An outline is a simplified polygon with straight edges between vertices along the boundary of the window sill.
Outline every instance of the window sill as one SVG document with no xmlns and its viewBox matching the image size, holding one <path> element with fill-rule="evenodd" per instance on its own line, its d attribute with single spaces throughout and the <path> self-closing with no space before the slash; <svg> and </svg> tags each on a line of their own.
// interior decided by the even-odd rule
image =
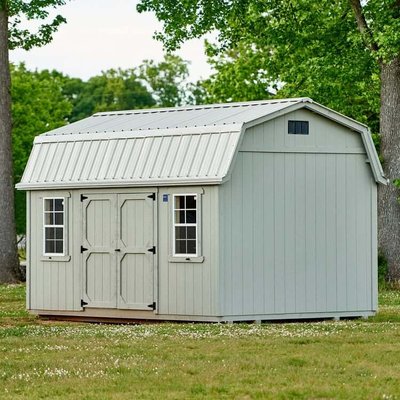
<svg viewBox="0 0 400 400">
<path fill-rule="evenodd" d="M 204 256 L 192 257 L 183 257 L 173 256 L 169 256 L 168 261 L 171 263 L 203 263 L 204 261 Z"/>
<path fill-rule="evenodd" d="M 69 262 L 71 258 L 71 256 L 69 255 L 66 256 L 42 256 L 40 259 L 40 261 L 59 262 Z"/>
</svg>

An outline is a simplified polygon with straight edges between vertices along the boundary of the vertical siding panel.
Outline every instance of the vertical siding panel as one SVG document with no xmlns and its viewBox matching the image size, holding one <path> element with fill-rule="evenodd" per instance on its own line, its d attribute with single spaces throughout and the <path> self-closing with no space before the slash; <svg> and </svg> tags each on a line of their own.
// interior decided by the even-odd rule
<svg viewBox="0 0 400 400">
<path fill-rule="evenodd" d="M 159 211 L 158 218 L 158 244 L 159 248 L 158 265 L 158 279 L 159 301 L 159 313 L 164 314 L 173 313 L 170 305 L 170 290 L 169 269 L 168 258 L 171 253 L 170 246 L 172 245 L 171 230 L 170 226 L 172 217 L 170 209 L 171 209 L 172 196 L 170 194 L 167 202 L 161 201 L 164 191 L 166 190 L 162 189 L 158 197 L 159 206 L 158 211 Z"/>
<path fill-rule="evenodd" d="M 267 156 L 263 156 L 263 171 L 264 175 L 262 180 L 264 206 L 263 215 L 264 242 L 262 246 L 263 254 L 264 280 L 264 310 L 268 313 L 273 313 L 275 309 L 275 232 L 275 191 L 274 154 L 268 154 Z"/>
<path fill-rule="evenodd" d="M 210 315 L 212 312 L 212 286 L 214 277 L 211 270 L 213 263 L 213 242 L 215 239 L 211 233 L 212 216 L 211 214 L 212 210 L 215 205 L 211 197 L 213 188 L 210 188 L 204 195 L 200 196 L 201 198 L 201 221 L 203 224 L 201 228 L 202 238 L 202 252 L 205 258 L 208 256 L 208 259 L 203 264 L 193 264 L 194 269 L 196 267 L 198 279 L 194 277 L 196 283 L 193 282 L 193 288 L 197 286 L 198 298 L 197 314 Z"/>
<path fill-rule="evenodd" d="M 40 287 L 40 290 L 38 286 L 39 278 L 38 273 L 39 261 L 38 257 L 39 247 L 39 243 L 41 231 L 40 227 L 38 223 L 39 216 L 38 209 L 39 198 L 36 192 L 29 192 L 31 197 L 30 201 L 31 211 L 31 233 L 30 243 L 31 253 L 30 264 L 31 282 L 30 286 L 31 294 L 31 305 L 32 309 L 38 309 L 39 307 L 40 298 L 42 297 L 42 292 Z"/>
<path fill-rule="evenodd" d="M 233 279 L 233 271 L 232 267 L 233 263 L 233 257 L 232 255 L 233 251 L 232 234 L 233 236 L 232 222 L 234 217 L 233 212 L 232 197 L 233 199 L 232 190 L 232 179 L 222 186 L 221 193 L 222 202 L 221 205 L 221 212 L 223 216 L 223 228 L 221 238 L 221 244 L 220 251 L 224 256 L 222 266 L 224 272 L 221 284 L 224 284 L 224 301 L 223 310 L 224 314 L 231 315 L 233 311 L 232 305 L 233 305 L 232 293 Z"/>
<path fill-rule="evenodd" d="M 328 192 L 328 185 L 332 185 L 332 181 L 328 183 L 327 178 L 329 177 L 328 170 L 327 156 L 318 154 L 316 156 L 316 175 L 315 208 L 316 228 L 315 232 L 316 252 L 316 297 L 317 311 L 327 311 L 327 297 L 328 287 L 330 287 L 327 276 L 328 259 L 327 248 L 327 235 L 328 233 L 326 227 L 327 206 L 328 202 L 327 196 Z"/>
<path fill-rule="evenodd" d="M 275 235 L 274 252 L 275 256 L 274 261 L 274 279 L 275 297 L 274 301 L 276 313 L 285 313 L 285 304 L 286 292 L 285 288 L 286 284 L 285 279 L 285 203 L 286 190 L 284 185 L 285 181 L 285 162 L 284 155 L 280 154 L 273 154 L 274 162 L 274 200 L 275 208 L 274 219 Z"/>
<path fill-rule="evenodd" d="M 366 201 L 366 199 L 370 199 L 370 177 L 368 174 L 364 174 L 364 169 L 368 168 L 364 160 L 364 156 L 358 156 L 356 160 L 356 191 L 355 195 L 356 213 L 356 248 L 357 252 L 356 256 L 357 260 L 356 272 L 357 302 L 356 309 L 368 309 L 368 291 L 367 276 L 370 275 L 370 266 L 371 264 L 368 255 L 370 253 L 368 237 L 369 238 L 368 230 L 370 226 L 367 221 L 370 220 L 371 211 L 370 208 L 370 201 Z"/>
<path fill-rule="evenodd" d="M 273 120 L 273 128 L 274 146 L 276 148 L 280 148 L 284 147 L 285 143 L 286 134 L 285 133 L 285 127 L 287 123 L 284 118 L 278 118 Z"/>
<path fill-rule="evenodd" d="M 285 173 L 284 180 L 285 184 L 284 217 L 284 236 L 285 272 L 284 277 L 285 285 L 285 289 L 284 293 L 285 297 L 285 312 L 293 312 L 295 309 L 296 296 L 295 273 L 295 259 L 296 239 L 295 232 L 296 228 L 295 201 L 295 154 L 284 154 L 284 168 Z"/>
<path fill-rule="evenodd" d="M 325 221 L 323 222 L 326 232 L 326 285 L 327 289 L 326 291 L 327 311 L 333 311 L 337 310 L 337 189 L 337 183 L 336 155 L 326 155 L 326 208 Z M 338 176 L 341 178 L 344 176 Z"/>
<path fill-rule="evenodd" d="M 170 263 L 173 271 L 173 275 L 175 275 L 176 302 L 175 307 L 175 314 L 184 314 L 185 310 L 185 289 L 186 291 L 185 282 L 185 273 L 186 263 Z"/>
<path fill-rule="evenodd" d="M 370 233 L 371 253 L 370 251 L 371 257 L 370 267 L 373 271 L 368 271 L 368 282 L 370 278 L 371 280 L 370 285 L 367 285 L 367 289 L 370 294 L 372 291 L 372 297 L 371 302 L 372 306 L 372 310 L 377 310 L 378 306 L 378 293 L 377 280 L 378 266 L 377 237 L 377 187 L 374 181 L 372 185 L 370 186 L 371 190 L 371 219 L 367 220 L 370 222 L 368 232 Z M 373 177 L 370 177 L 371 182 Z"/>
<path fill-rule="evenodd" d="M 207 269 L 207 277 L 203 284 L 203 286 L 208 288 L 209 293 L 205 292 L 211 313 L 214 314 L 220 312 L 220 305 L 217 303 L 219 298 L 218 295 L 219 287 L 218 262 L 219 258 L 218 253 L 218 247 L 219 245 L 217 241 L 218 235 L 218 229 L 219 219 L 217 206 L 218 202 L 218 189 L 214 187 L 209 190 L 210 201 L 209 204 L 210 209 L 209 216 L 209 226 L 210 232 L 209 236 L 210 240 L 210 249 L 211 259 Z M 209 284 L 206 284 L 208 280 Z"/>
<path fill-rule="evenodd" d="M 221 245 L 220 239 L 220 218 L 218 204 L 219 206 L 220 187 L 214 187 L 212 193 L 213 197 L 212 208 L 212 214 L 211 224 L 213 232 L 213 236 L 215 239 L 213 242 L 213 261 L 210 267 L 210 272 L 214 278 L 213 296 L 211 305 L 213 314 L 221 315 L 221 309 L 222 305 L 220 302 L 220 298 L 219 296 L 221 285 L 219 261 Z"/>
<path fill-rule="evenodd" d="M 81 264 L 82 260 L 80 252 L 75 251 L 82 243 L 82 213 L 81 209 L 82 205 L 79 198 L 77 191 L 71 193 L 69 212 L 70 210 L 69 219 L 70 223 L 69 228 L 69 249 L 72 265 L 66 267 L 70 269 L 65 282 L 67 297 L 67 307 L 71 309 L 80 310 L 80 300 L 83 294 L 82 280 L 82 266 Z"/>
<path fill-rule="evenodd" d="M 221 281 L 220 282 L 219 265 L 219 250 L 220 246 L 219 237 L 219 223 L 220 219 L 218 211 L 219 197 L 219 190 L 216 186 L 209 189 L 210 203 L 210 210 L 208 218 L 208 224 L 210 231 L 210 262 L 206 270 L 209 273 L 206 279 L 203 283 L 203 288 L 209 288 L 209 294 L 206 289 L 204 298 L 207 300 L 208 310 L 213 315 L 217 314 L 220 315 L 221 311 L 221 306 L 219 303 L 220 297 L 219 297 Z"/>
<path fill-rule="evenodd" d="M 284 139 L 284 146 L 287 148 L 292 148 L 296 146 L 296 135 L 291 135 L 287 134 L 288 120 L 292 118 L 294 119 L 298 119 L 298 116 L 296 111 L 291 115 L 284 115 L 282 119 L 284 122 L 283 130 L 282 130 L 281 134 Z"/>
<path fill-rule="evenodd" d="M 346 211 L 347 207 L 346 190 L 346 183 L 349 178 L 346 173 L 346 156 L 338 154 L 336 156 L 336 208 L 337 230 L 336 234 L 337 246 L 336 252 L 337 256 L 336 272 L 337 276 L 337 310 L 347 310 L 347 286 L 346 282 L 347 278 L 347 271 L 349 267 L 347 264 L 347 243 L 349 236 L 346 227 Z"/>
<path fill-rule="evenodd" d="M 204 270 L 202 264 L 192 264 L 192 271 L 193 269 L 192 278 L 192 283 L 193 287 L 192 294 L 193 300 L 192 298 L 194 312 L 198 315 L 210 314 L 210 311 L 205 312 L 206 306 L 207 305 L 205 300 L 203 297 L 204 288 L 203 277 Z"/>
<path fill-rule="evenodd" d="M 40 261 L 43 251 L 43 195 L 37 196 L 37 211 L 36 211 L 38 231 L 39 233 L 37 257 L 37 288 L 39 293 L 38 304 L 39 309 L 45 309 L 44 305 L 46 304 L 47 297 L 45 291 L 48 286 L 47 276 L 44 273 L 44 263 Z"/>
<path fill-rule="evenodd" d="M 345 188 L 346 194 L 346 207 L 345 211 L 346 219 L 346 233 L 347 237 L 346 244 L 347 273 L 345 277 L 346 281 L 344 283 L 346 286 L 347 299 L 346 310 L 353 310 L 357 309 L 357 298 L 358 294 L 357 275 L 357 233 L 357 206 L 356 202 L 357 196 L 356 159 L 354 155 L 349 154 L 344 156 L 345 157 L 346 177 L 346 184 Z"/>
<path fill-rule="evenodd" d="M 253 198 L 253 204 L 249 211 L 252 212 L 253 244 L 253 274 L 252 278 L 253 298 L 253 312 L 256 314 L 262 314 L 264 311 L 264 276 L 266 267 L 264 261 L 264 247 L 267 243 L 264 232 L 265 226 L 264 227 L 265 202 L 263 197 L 264 193 L 264 189 L 263 185 L 264 179 L 264 155 L 256 152 L 253 156 L 253 163 L 254 173 L 252 174 Z M 258 135 L 257 140 L 259 146 L 263 136 Z"/>
<path fill-rule="evenodd" d="M 306 312 L 306 283 L 306 230 L 309 223 L 306 219 L 306 207 L 307 203 L 306 198 L 306 156 L 303 154 L 297 154 L 295 157 L 295 180 L 294 184 L 295 188 L 295 219 L 294 223 L 295 229 L 295 261 L 294 265 L 295 269 L 294 273 L 295 281 L 295 306 L 294 310 L 297 312 Z"/>
<path fill-rule="evenodd" d="M 49 287 L 51 300 L 50 307 L 52 309 L 60 309 L 59 298 L 60 271 L 60 267 L 58 262 L 52 262 L 47 264 L 49 265 L 48 270 L 50 277 L 50 282 L 51 282 Z"/>
<path fill-rule="evenodd" d="M 232 298 L 232 306 L 234 314 L 243 314 L 243 273 L 242 262 L 243 258 L 242 254 L 244 246 L 236 244 L 243 243 L 243 200 L 242 196 L 243 190 L 243 154 L 239 153 L 237 157 L 235 174 L 232 178 L 232 199 L 234 200 L 232 203 L 232 212 L 233 216 L 232 223 L 232 241 L 234 244 L 232 251 L 232 274 L 234 277 L 232 287 L 231 300 Z"/>
<path fill-rule="evenodd" d="M 25 305 L 27 310 L 31 309 L 31 295 L 30 297 L 31 290 L 30 285 L 31 287 L 31 214 L 31 192 L 27 191 L 25 195 L 26 197 L 26 283 L 26 296 Z"/>
<path fill-rule="evenodd" d="M 305 310 L 308 312 L 312 312 L 318 309 L 316 300 L 317 294 L 317 279 L 316 244 L 316 170 L 316 155 L 314 154 L 306 157 L 305 184 L 305 239 L 303 243 L 305 250 Z"/>
<path fill-rule="evenodd" d="M 184 285 L 186 289 L 184 292 L 184 309 L 183 313 L 187 315 L 193 315 L 197 313 L 194 308 L 193 289 L 193 263 L 185 263 L 187 264 L 182 264 L 182 268 L 181 272 L 184 278 Z"/>
<path fill-rule="evenodd" d="M 252 314 L 254 309 L 253 298 L 253 293 L 254 289 L 253 285 L 254 265 L 254 249 L 253 226 L 254 222 L 253 219 L 254 195 L 252 181 L 254 172 L 253 167 L 253 153 L 243 153 L 243 176 L 246 177 L 243 181 L 242 200 L 242 221 L 243 249 L 241 262 L 243 267 L 242 268 L 243 301 L 243 314 Z"/>
</svg>

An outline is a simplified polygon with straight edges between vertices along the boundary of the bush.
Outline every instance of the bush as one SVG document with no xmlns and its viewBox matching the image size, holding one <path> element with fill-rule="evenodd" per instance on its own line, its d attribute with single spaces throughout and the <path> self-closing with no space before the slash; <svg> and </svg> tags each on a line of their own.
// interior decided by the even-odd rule
<svg viewBox="0 0 400 400">
<path fill-rule="evenodd" d="M 380 253 L 378 255 L 378 285 L 380 290 L 384 289 L 388 289 L 388 266 L 387 261 L 384 256 Z"/>
</svg>

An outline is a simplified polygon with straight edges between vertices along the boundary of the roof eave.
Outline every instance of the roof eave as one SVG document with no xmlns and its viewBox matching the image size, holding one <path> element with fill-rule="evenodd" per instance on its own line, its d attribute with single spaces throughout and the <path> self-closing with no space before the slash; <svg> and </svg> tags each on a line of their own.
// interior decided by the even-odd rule
<svg viewBox="0 0 400 400">
<path fill-rule="evenodd" d="M 21 190 L 34 190 L 83 189 L 107 188 L 132 187 L 132 188 L 136 187 L 179 186 L 217 185 L 220 185 L 223 181 L 223 177 L 211 177 L 213 178 L 185 179 L 157 180 L 135 181 L 96 181 L 74 182 L 47 182 L 27 183 L 21 182 L 15 185 L 16 189 Z"/>
</svg>

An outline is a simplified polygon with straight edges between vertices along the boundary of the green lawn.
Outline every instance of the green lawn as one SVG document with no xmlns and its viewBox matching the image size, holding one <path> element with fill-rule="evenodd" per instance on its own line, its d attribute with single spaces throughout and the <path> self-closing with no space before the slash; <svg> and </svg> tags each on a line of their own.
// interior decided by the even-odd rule
<svg viewBox="0 0 400 400">
<path fill-rule="evenodd" d="M 400 292 L 385 292 L 380 295 L 381 312 L 372 319 L 332 322 L 273 324 L 162 324 L 140 325 L 97 325 L 40 321 L 26 313 L 24 309 L 25 288 L 21 285 L 0 286 L 0 399 L 38 398 L 99 399 L 202 399 L 206 398 L 243 399 L 324 399 L 331 398 L 354 399 L 400 399 Z"/>
</svg>

